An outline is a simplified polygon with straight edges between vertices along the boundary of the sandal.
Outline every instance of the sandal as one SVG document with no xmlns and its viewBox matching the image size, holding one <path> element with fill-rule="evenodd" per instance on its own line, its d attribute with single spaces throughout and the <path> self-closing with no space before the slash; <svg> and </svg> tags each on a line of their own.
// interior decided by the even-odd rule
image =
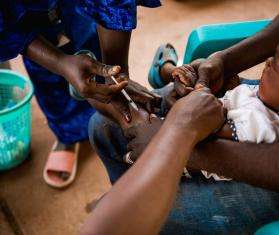
<svg viewBox="0 0 279 235">
<path fill-rule="evenodd" d="M 168 85 L 161 79 L 160 74 L 160 70 L 165 63 L 169 62 L 173 64 L 175 66 L 177 65 L 178 57 L 175 49 L 171 44 L 167 43 L 168 44 L 161 45 L 157 50 L 155 55 L 151 66 L 149 71 L 148 78 L 149 83 L 154 89 L 165 87 L 163 86 Z"/>
<path fill-rule="evenodd" d="M 77 152 L 79 151 L 72 152 L 70 151 L 64 150 L 62 151 L 51 151 L 46 162 L 43 173 L 43 177 L 46 183 L 51 186 L 57 188 L 63 188 L 71 184 L 74 180 L 76 175 L 77 167 Z M 62 178 L 66 175 L 68 176 L 66 180 Z"/>
</svg>

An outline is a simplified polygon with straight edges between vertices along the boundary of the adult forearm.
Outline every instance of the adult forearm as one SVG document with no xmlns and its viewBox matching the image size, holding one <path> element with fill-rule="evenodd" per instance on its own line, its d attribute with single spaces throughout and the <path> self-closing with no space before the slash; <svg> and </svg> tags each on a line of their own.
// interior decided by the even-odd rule
<svg viewBox="0 0 279 235">
<path fill-rule="evenodd" d="M 206 89 L 200 89 L 177 101 L 168 114 L 162 127 L 149 144 L 141 156 L 131 168 L 114 184 L 112 188 L 102 199 L 91 214 L 85 225 L 83 234 L 117 234 L 121 235 L 140 234 L 157 234 L 164 222 L 171 208 L 178 186 L 183 169 L 193 148 L 196 143 L 205 138 L 216 129 L 224 122 L 224 111 L 222 106 L 218 100 Z M 209 123 L 203 128 L 201 123 Z M 150 115 L 150 123 L 154 121 Z"/>
<path fill-rule="evenodd" d="M 180 177 L 185 163 L 193 146 L 193 138 L 189 132 L 187 144 L 182 144 L 179 140 L 185 138 L 185 134 L 181 133 L 182 130 L 174 129 L 166 123 L 151 142 L 140 158 L 132 168 L 114 185 L 112 189 L 99 203 L 87 221 L 84 228 L 83 234 L 119 234 L 123 235 L 127 234 L 157 234 L 159 231 L 170 210 L 177 190 Z"/>
<path fill-rule="evenodd" d="M 99 25 L 98 28 L 98 32 L 101 50 L 102 56 L 102 62 L 106 64 L 116 64 L 121 66 L 121 72 L 126 73 L 128 73 L 128 64 L 129 50 L 130 44 L 131 32 L 116 31 L 114 30 L 107 29 Z"/>
<path fill-rule="evenodd" d="M 269 144 L 242 143 L 226 140 L 220 139 L 201 144 L 195 148 L 188 162 L 189 167 L 200 170 L 201 169 L 206 170 L 210 172 L 214 172 L 227 177 L 230 177 L 236 180 L 245 182 L 256 186 L 279 191 L 279 143 Z"/>
<path fill-rule="evenodd" d="M 224 61 L 224 65 L 225 77 L 229 77 L 254 66 L 262 62 L 275 54 L 276 47 L 279 43 L 279 14 L 266 28 L 255 35 L 242 41 L 239 43 L 223 51 L 221 51 L 221 55 Z"/>
<path fill-rule="evenodd" d="M 60 66 L 65 56 L 63 52 L 53 45 L 43 37 L 42 36 L 38 36 L 35 40 L 32 41 L 25 51 L 24 55 L 26 56 L 33 61 L 52 72 L 60 75 L 64 74 L 64 66 Z"/>
</svg>

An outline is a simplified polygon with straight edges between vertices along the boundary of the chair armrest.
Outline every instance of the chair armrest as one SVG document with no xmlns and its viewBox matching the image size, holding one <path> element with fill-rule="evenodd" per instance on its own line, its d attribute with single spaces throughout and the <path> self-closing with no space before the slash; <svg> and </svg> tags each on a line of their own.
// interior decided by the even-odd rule
<svg viewBox="0 0 279 235">
<path fill-rule="evenodd" d="M 268 19 L 263 20 L 251 21 L 244 22 L 240 22 L 221 24 L 205 25 L 198 28 L 192 31 L 189 37 L 184 57 L 183 63 L 187 64 L 196 59 L 201 58 L 207 58 L 211 54 L 217 51 L 223 50 L 237 43 L 242 40 L 247 38 L 255 34 L 260 31 L 268 25 L 272 21 Z"/>
</svg>

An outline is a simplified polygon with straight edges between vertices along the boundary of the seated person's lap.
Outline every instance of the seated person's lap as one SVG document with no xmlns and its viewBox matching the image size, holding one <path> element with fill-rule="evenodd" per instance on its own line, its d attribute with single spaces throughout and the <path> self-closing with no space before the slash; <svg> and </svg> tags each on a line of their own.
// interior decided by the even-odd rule
<svg viewBox="0 0 279 235">
<path fill-rule="evenodd" d="M 258 188 L 234 181 L 228 182 L 216 182 L 202 178 L 199 176 L 193 176 L 193 178 L 181 183 L 176 202 L 163 230 L 161 234 L 185 234 L 185 231 L 199 234 L 202 233 L 208 234 L 225 233 L 228 231 L 238 233 L 241 231 L 253 232 L 262 225 L 279 219 L 279 194 L 277 193 Z M 120 127 L 114 122 L 98 113 L 92 116 L 89 126 L 89 133 L 91 144 L 94 144 L 96 150 L 105 165 L 110 177 L 112 184 L 129 168 L 129 165 L 123 162 L 123 156 L 126 152 L 126 146 L 127 142 Z"/>
<path fill-rule="evenodd" d="M 207 180 L 200 175 L 196 175 L 182 183 L 173 209 L 161 234 L 185 234 L 185 232 L 193 234 L 240 233 L 248 233 L 255 232 L 260 226 L 279 219 L 279 193 L 273 192 L 234 181 L 228 182 L 216 182 L 213 180 Z M 103 161 L 108 171 L 112 184 L 130 167 L 122 160 L 127 151 L 126 150 L 127 141 L 124 136 L 120 126 L 99 114 L 95 114 L 91 119 L 89 127 L 89 134 L 91 143 L 95 146 L 96 150 Z M 277 112 L 279 108 L 277 88 L 277 80 L 278 74 L 276 61 L 278 60 L 279 52 L 278 55 L 268 61 L 261 80 L 261 85 L 259 91 L 259 100 L 253 96 L 259 102 L 263 101 L 269 107 Z M 165 92 L 171 87 L 169 86 L 159 90 L 160 95 L 164 96 Z"/>
</svg>

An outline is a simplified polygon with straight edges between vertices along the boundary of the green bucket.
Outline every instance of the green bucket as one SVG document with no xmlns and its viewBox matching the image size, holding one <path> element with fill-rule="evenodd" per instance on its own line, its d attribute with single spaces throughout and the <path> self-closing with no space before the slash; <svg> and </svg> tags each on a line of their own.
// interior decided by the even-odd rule
<svg viewBox="0 0 279 235">
<path fill-rule="evenodd" d="M 22 75 L 10 70 L 0 69 L 0 171 L 11 169 L 24 161 L 27 157 L 30 151 L 31 133 L 31 100 L 34 90 L 31 81 Z"/>
</svg>

